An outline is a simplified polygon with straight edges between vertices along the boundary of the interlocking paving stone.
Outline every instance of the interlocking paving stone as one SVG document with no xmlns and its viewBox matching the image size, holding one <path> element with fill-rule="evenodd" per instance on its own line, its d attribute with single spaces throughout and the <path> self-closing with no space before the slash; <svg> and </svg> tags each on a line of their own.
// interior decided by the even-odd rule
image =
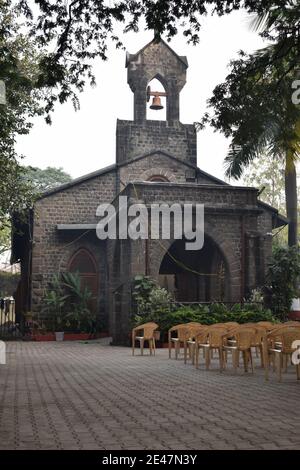
<svg viewBox="0 0 300 470">
<path fill-rule="evenodd" d="M 283 383 L 278 383 L 275 374 L 271 373 L 269 382 L 265 382 L 262 369 L 257 365 L 254 375 L 243 373 L 242 369 L 235 375 L 229 362 L 227 370 L 219 373 L 217 361 L 213 359 L 211 370 L 206 371 L 202 362 L 199 371 L 190 364 L 184 365 L 183 360 L 168 359 L 168 350 L 158 350 L 155 357 L 137 355 L 132 358 L 130 348 L 108 346 L 95 341 L 87 343 L 81 342 L 46 343 L 22 342 L 7 342 L 7 365 L 0 365 L 0 449 L 152 449 L 156 450 L 199 449 L 300 449 L 300 409 L 299 404 L 300 381 L 296 381 L 295 369 L 290 368 L 287 374 L 283 374 Z"/>
</svg>

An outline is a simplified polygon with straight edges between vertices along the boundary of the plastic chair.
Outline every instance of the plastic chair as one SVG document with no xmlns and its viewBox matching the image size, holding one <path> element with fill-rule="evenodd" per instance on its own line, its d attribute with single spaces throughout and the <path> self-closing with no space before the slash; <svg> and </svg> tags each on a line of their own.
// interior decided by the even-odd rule
<svg viewBox="0 0 300 470">
<path fill-rule="evenodd" d="M 138 340 L 140 344 L 141 354 L 142 355 L 143 355 L 144 349 L 144 345 L 145 341 L 148 341 L 150 351 L 150 355 L 152 355 L 152 351 L 153 352 L 155 356 L 155 337 L 154 333 L 158 326 L 156 323 L 152 322 L 148 322 L 148 323 L 143 324 L 133 328 L 132 333 L 132 355 L 134 355 L 135 351 L 135 341 Z M 137 335 L 138 331 L 139 332 L 143 333 L 141 335 Z"/>
</svg>

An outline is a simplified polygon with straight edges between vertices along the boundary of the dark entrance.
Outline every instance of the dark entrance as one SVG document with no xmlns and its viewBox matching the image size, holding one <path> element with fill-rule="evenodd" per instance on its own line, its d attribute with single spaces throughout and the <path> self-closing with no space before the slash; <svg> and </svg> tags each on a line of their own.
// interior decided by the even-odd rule
<svg viewBox="0 0 300 470">
<path fill-rule="evenodd" d="M 176 240 L 165 255 L 162 261 L 159 272 L 160 276 L 161 284 L 172 290 L 176 300 L 184 302 L 200 302 L 225 301 L 228 297 L 228 288 L 229 282 L 225 259 L 217 244 L 210 238 L 205 235 L 204 245 L 201 250 L 185 250 L 185 240 Z"/>
</svg>

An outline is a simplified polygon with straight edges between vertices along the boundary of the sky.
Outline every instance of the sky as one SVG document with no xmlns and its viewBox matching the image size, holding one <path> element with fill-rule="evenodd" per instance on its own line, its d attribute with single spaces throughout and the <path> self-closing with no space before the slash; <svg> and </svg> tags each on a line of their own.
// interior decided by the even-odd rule
<svg viewBox="0 0 300 470">
<path fill-rule="evenodd" d="M 49 166 L 61 167 L 73 177 L 78 177 L 111 164 L 115 162 L 115 135 L 117 118 L 133 120 L 133 95 L 127 83 L 127 70 L 125 66 L 125 51 L 110 45 L 107 62 L 98 60 L 93 63 L 97 84 L 95 88 L 86 87 L 80 95 L 80 110 L 75 112 L 71 103 L 56 106 L 52 118 L 53 122 L 52 126 L 47 125 L 42 117 L 36 118 L 32 129 L 29 135 L 18 137 L 16 150 L 26 156 L 22 164 L 45 168 Z M 249 29 L 249 16 L 242 10 L 223 17 L 209 17 L 203 18 L 199 44 L 195 46 L 187 44 L 185 38 L 181 35 L 176 36 L 169 44 L 178 55 L 186 55 L 188 60 L 187 82 L 180 95 L 180 122 L 185 123 L 192 123 L 200 120 L 206 109 L 206 101 L 210 97 L 215 86 L 223 81 L 228 73 L 228 65 L 241 49 L 250 52 L 264 46 L 262 39 Z M 198 133 L 198 167 L 220 178 L 224 177 L 223 162 L 230 142 L 223 136 L 209 128 Z M 153 32 L 142 30 L 138 33 L 127 33 L 120 36 L 128 53 L 135 53 L 153 38 Z"/>
</svg>

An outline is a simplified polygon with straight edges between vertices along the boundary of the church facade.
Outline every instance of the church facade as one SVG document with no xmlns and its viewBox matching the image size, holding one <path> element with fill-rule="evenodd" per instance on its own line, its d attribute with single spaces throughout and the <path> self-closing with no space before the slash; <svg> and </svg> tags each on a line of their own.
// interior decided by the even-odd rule
<svg viewBox="0 0 300 470">
<path fill-rule="evenodd" d="M 176 300 L 184 302 L 208 302 L 212 301 L 241 302 L 255 287 L 263 284 L 272 245 L 271 230 L 287 223 L 277 210 L 259 201 L 257 189 L 230 185 L 197 168 L 196 130 L 194 124 L 182 124 L 179 119 L 179 94 L 186 82 L 187 58 L 178 55 L 163 41 L 153 40 L 136 54 L 126 54 L 128 82 L 134 97 L 134 121 L 118 120 L 116 132 L 116 160 L 115 164 L 79 178 L 45 193 L 37 200 L 31 213 L 29 222 L 19 235 L 14 235 L 12 261 L 21 263 L 21 278 L 18 295 L 18 308 L 23 311 L 40 311 L 44 294 L 54 274 L 66 271 L 78 271 L 95 296 L 95 304 L 99 317 L 107 324 L 115 344 L 127 343 L 132 309 L 132 280 L 136 274 L 149 275 L 171 291 Z M 111 203 L 117 206 L 118 195 L 127 196 L 130 203 L 142 203 L 149 207 L 152 203 L 204 204 L 205 226 L 204 247 L 200 250 L 186 251 L 184 240 L 131 239 L 99 240 L 96 234 L 96 226 L 99 220 L 95 213 L 99 204 Z M 166 117 L 165 121 L 147 120 L 146 110 L 149 97 L 149 83 L 155 78 L 163 85 L 166 97 Z"/>
</svg>

